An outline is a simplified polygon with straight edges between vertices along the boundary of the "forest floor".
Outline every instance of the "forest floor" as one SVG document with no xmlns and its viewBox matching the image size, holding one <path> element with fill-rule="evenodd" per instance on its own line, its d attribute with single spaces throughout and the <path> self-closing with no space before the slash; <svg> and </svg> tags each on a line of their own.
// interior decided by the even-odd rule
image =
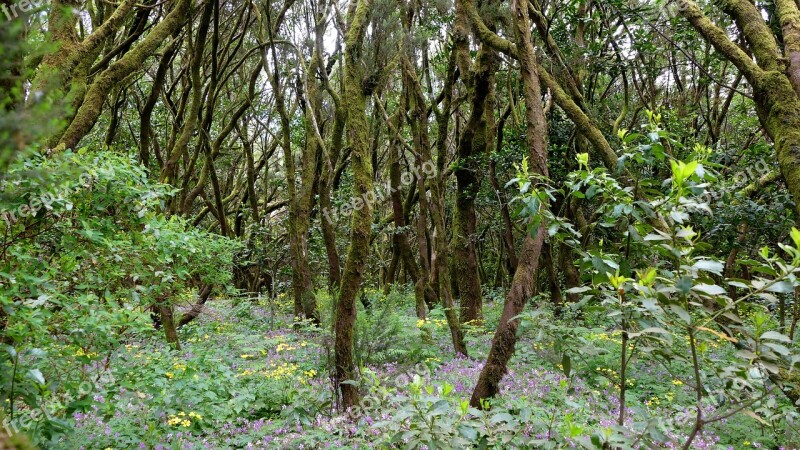
<svg viewBox="0 0 800 450">
<path fill-rule="evenodd" d="M 434 310 L 425 322 L 413 317 L 413 296 L 401 293 L 385 296 L 373 291 L 375 300 L 369 308 L 360 310 L 356 338 L 357 358 L 363 362 L 361 382 L 364 395 L 360 409 L 349 415 L 338 413 L 331 401 L 332 385 L 328 375 L 333 360 L 329 319 L 322 328 L 292 327 L 288 295 L 282 294 L 273 302 L 212 300 L 201 317 L 180 330 L 182 350 L 168 350 L 158 333 L 124 345 L 107 360 L 102 357 L 85 366 L 87 371 L 110 370 L 86 410 L 73 414 L 75 429 L 58 446 L 66 449 L 389 448 L 436 448 L 454 448 L 482 434 L 498 448 L 508 448 L 524 441 L 527 448 L 568 448 L 587 443 L 591 435 L 611 435 L 619 418 L 619 400 L 615 383 L 619 376 L 612 368 L 619 357 L 618 337 L 600 327 L 582 338 L 608 345 L 609 352 L 572 362 L 565 361 L 533 327 L 525 327 L 500 395 L 488 413 L 479 413 L 466 405 L 487 353 L 502 302 L 501 297 L 485 305 L 486 324 L 467 329 L 470 358 L 454 357 L 442 311 Z M 650 437 L 661 436 L 660 448 L 677 448 L 689 432 L 693 419 L 692 392 L 680 367 L 666 367 L 635 360 L 629 373 L 624 432 L 631 437 L 648 428 Z M 770 429 L 741 413 L 711 427 L 695 440 L 691 448 L 779 448 L 786 439 L 781 426 Z M 330 311 L 330 300 L 321 298 L 322 312 Z M 408 306 L 407 314 L 397 314 L 397 305 Z"/>
</svg>

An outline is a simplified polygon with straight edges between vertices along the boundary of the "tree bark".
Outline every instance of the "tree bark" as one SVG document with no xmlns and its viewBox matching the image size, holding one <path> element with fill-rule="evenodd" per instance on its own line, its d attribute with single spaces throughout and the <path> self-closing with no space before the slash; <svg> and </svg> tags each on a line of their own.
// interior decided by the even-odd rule
<svg viewBox="0 0 800 450">
<path fill-rule="evenodd" d="M 409 107 L 412 115 L 411 124 L 414 146 L 420 161 L 421 173 L 425 173 L 425 167 L 436 167 L 436 172 L 431 176 L 429 185 L 431 194 L 430 202 L 424 199 L 426 190 L 424 185 L 420 187 L 420 208 L 427 204 L 434 229 L 432 240 L 431 273 L 430 285 L 438 287 L 438 293 L 443 305 L 455 353 L 467 357 L 467 351 L 451 288 L 451 275 L 448 256 L 449 252 L 445 222 L 443 166 L 447 153 L 446 140 L 449 118 L 449 111 L 437 112 L 438 134 L 436 144 L 438 154 L 435 166 L 431 156 L 428 132 L 428 114 L 422 89 L 413 66 L 407 54 L 403 56 L 404 82 L 408 89 Z M 447 80 L 444 88 L 445 92 L 453 88 L 454 54 L 451 54 L 448 70 Z M 445 101 L 444 106 L 449 109 L 450 103 Z"/>
<path fill-rule="evenodd" d="M 174 320 L 173 307 L 164 297 L 161 297 L 156 300 L 156 307 L 160 321 L 160 325 L 163 327 L 167 343 L 173 348 L 177 350 L 181 349 L 176 327 Z"/>
<path fill-rule="evenodd" d="M 456 47 L 462 77 L 471 91 L 471 110 L 469 118 L 463 129 L 458 146 L 455 172 L 457 189 L 456 200 L 453 223 L 453 237 L 452 241 L 455 279 L 458 286 L 461 310 L 460 319 L 461 323 L 482 321 L 482 298 L 477 253 L 475 244 L 477 223 L 475 208 L 475 199 L 480 188 L 488 138 L 488 127 L 486 117 L 487 105 L 491 90 L 492 75 L 495 67 L 493 50 L 489 47 L 482 44 L 474 63 L 470 69 L 468 22 L 462 7 L 456 3 Z"/>
<path fill-rule="evenodd" d="M 726 33 L 705 16 L 695 2 L 688 0 L 679 0 L 679 11 L 688 22 L 721 54 L 738 68 L 753 88 L 754 100 L 760 121 L 775 145 L 777 160 L 790 194 L 795 202 L 795 213 L 800 217 L 800 100 L 787 70 L 792 76 L 791 61 L 788 65 L 779 53 L 774 36 L 754 5 L 746 0 L 727 0 L 722 8 L 735 20 L 755 58 L 755 62 L 744 50 L 730 40 Z M 800 15 L 795 14 L 796 9 L 782 3 L 779 11 L 785 12 L 781 18 L 782 28 L 790 31 L 790 41 L 794 40 L 794 29 L 800 26 Z M 787 48 L 791 60 L 793 44 L 788 44 Z"/>
<path fill-rule="evenodd" d="M 507 372 L 507 364 L 513 354 L 517 338 L 516 332 L 520 322 L 519 315 L 524 309 L 526 303 L 533 293 L 533 286 L 546 233 L 543 221 L 538 228 L 527 233 L 522 249 L 518 266 L 509 292 L 506 296 L 503 310 L 487 360 L 480 374 L 470 400 L 470 406 L 481 408 L 486 406 L 483 401 L 498 394 L 500 381 Z M 529 149 L 529 158 L 530 166 L 535 175 L 548 176 L 546 140 L 546 124 L 541 99 L 541 90 L 535 53 L 531 39 L 531 28 L 526 1 L 513 0 L 511 9 L 520 65 L 521 78 L 523 82 L 526 113 L 526 139 Z"/>
<path fill-rule="evenodd" d="M 372 161 L 368 133 L 369 128 L 365 111 L 367 97 L 372 94 L 364 85 L 364 76 L 361 60 L 363 41 L 369 19 L 371 0 L 351 0 L 347 16 L 348 26 L 345 41 L 345 94 L 343 100 L 348 115 L 347 138 L 352 149 L 351 154 L 354 183 L 353 202 L 354 209 L 351 220 L 351 239 L 336 308 L 334 331 L 335 387 L 341 392 L 343 409 L 347 409 L 357 405 L 359 397 L 356 385 L 342 382 L 357 379 L 353 351 L 353 330 L 356 318 L 356 300 L 369 250 L 372 220 L 372 203 L 366 200 L 369 195 L 373 195 Z"/>
<path fill-rule="evenodd" d="M 199 316 L 202 312 L 205 304 L 209 298 L 214 286 L 208 284 L 204 284 L 198 293 L 198 300 L 194 303 L 189 311 L 182 315 L 177 324 L 177 329 L 189 323 Z"/>
<path fill-rule="evenodd" d="M 279 73 L 282 67 L 277 58 L 276 41 L 274 35 L 278 25 L 272 23 L 270 9 L 266 7 L 266 22 L 261 24 L 266 30 L 267 37 L 262 36 L 261 40 L 269 44 L 269 49 L 263 52 L 264 68 L 269 68 L 267 53 L 272 57 L 272 69 L 268 71 L 275 98 L 275 105 L 280 117 L 281 130 L 280 134 L 289 203 L 289 219 L 287 223 L 289 243 L 289 253 L 292 270 L 292 283 L 295 317 L 299 319 L 309 319 L 316 324 L 320 323 L 309 264 L 307 242 L 310 225 L 310 216 L 314 200 L 314 180 L 317 167 L 317 141 L 310 129 L 314 105 L 311 99 L 305 100 L 306 141 L 301 158 L 303 165 L 300 171 L 300 179 L 298 185 L 295 158 L 292 145 L 290 112 L 286 105 L 286 86 Z M 315 50 L 311 66 L 316 67 L 315 60 L 319 56 Z M 306 73 L 307 80 L 313 78 L 313 74 Z M 310 85 L 306 87 L 316 93 Z"/>
<path fill-rule="evenodd" d="M 76 147 L 79 142 L 91 129 L 102 111 L 102 104 L 115 85 L 140 68 L 146 59 L 153 54 L 164 41 L 177 29 L 182 26 L 189 14 L 190 8 L 190 0 L 177 0 L 171 12 L 151 30 L 149 34 L 136 46 L 101 73 L 89 87 L 74 117 L 60 138 L 56 150 L 72 149 Z"/>
</svg>

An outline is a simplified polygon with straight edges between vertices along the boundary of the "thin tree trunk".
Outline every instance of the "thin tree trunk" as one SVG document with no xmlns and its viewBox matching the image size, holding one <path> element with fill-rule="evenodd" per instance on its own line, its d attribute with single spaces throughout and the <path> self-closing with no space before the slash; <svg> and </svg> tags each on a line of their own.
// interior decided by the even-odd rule
<svg viewBox="0 0 800 450">
<path fill-rule="evenodd" d="M 428 205 L 434 228 L 432 243 L 434 251 L 431 258 L 431 285 L 438 287 L 439 298 L 441 299 L 456 354 L 467 356 L 467 351 L 459 321 L 451 288 L 451 276 L 448 256 L 449 252 L 445 224 L 443 166 L 446 155 L 446 139 L 449 117 L 449 112 L 437 113 L 437 121 L 439 125 L 436 147 L 438 152 L 436 165 L 437 169 L 430 181 L 431 200 Z M 403 61 L 404 79 L 409 90 L 409 106 L 415 120 L 410 121 L 416 150 L 421 158 L 422 174 L 425 167 L 433 167 L 428 134 L 428 115 L 424 96 L 413 66 L 406 54 Z M 454 64 L 453 57 L 451 54 L 445 91 L 452 89 Z M 420 192 L 421 206 L 425 191 L 423 186 Z M 445 107 L 449 109 L 449 102 L 445 102 Z"/>
<path fill-rule="evenodd" d="M 177 0 L 171 12 L 159 23 L 154 27 L 142 41 L 100 74 L 96 78 L 89 87 L 73 119 L 65 131 L 61 136 L 56 150 L 71 149 L 76 147 L 78 143 L 91 129 L 102 111 L 102 105 L 108 94 L 114 86 L 140 67 L 175 30 L 182 26 L 187 17 L 190 10 L 190 0 Z"/>
<path fill-rule="evenodd" d="M 503 310 L 486 363 L 481 372 L 470 400 L 470 406 L 481 408 L 486 406 L 483 401 L 498 394 L 500 382 L 507 371 L 507 364 L 513 354 L 517 338 L 516 332 L 520 322 L 519 315 L 533 292 L 533 286 L 546 233 L 545 225 L 543 221 L 533 236 L 527 232 L 520 256 L 520 260 L 510 290 L 506 297 Z M 546 140 L 546 124 L 541 99 L 541 90 L 535 53 L 531 39 L 531 28 L 526 1 L 512 0 L 512 12 L 514 31 L 517 44 L 521 76 L 523 82 L 526 113 L 526 139 L 529 149 L 530 166 L 535 175 L 548 176 Z"/>
<path fill-rule="evenodd" d="M 173 306 L 167 302 L 165 298 L 158 298 L 156 305 L 161 326 L 163 327 L 167 343 L 173 348 L 177 350 L 181 349 L 173 314 Z"/>
<path fill-rule="evenodd" d="M 348 27 L 345 40 L 344 70 L 345 92 L 343 100 L 348 115 L 347 138 L 352 149 L 351 154 L 354 183 L 353 198 L 354 209 L 351 220 L 351 239 L 339 294 L 336 304 L 334 331 L 334 346 L 335 364 L 334 385 L 341 392 L 342 406 L 345 410 L 358 404 L 359 395 L 357 387 L 344 381 L 357 379 L 353 351 L 353 330 L 356 318 L 356 298 L 361 282 L 366 261 L 369 253 L 372 219 L 372 204 L 368 199 L 368 195 L 373 195 L 372 161 L 368 133 L 369 129 L 366 114 L 366 97 L 372 93 L 363 90 L 364 75 L 361 63 L 361 49 L 363 45 L 364 36 L 369 20 L 370 0 L 351 0 L 347 16 Z"/>
<path fill-rule="evenodd" d="M 458 146 L 455 174 L 457 187 L 456 202 L 453 221 L 453 237 L 452 241 L 455 281 L 461 306 L 460 319 L 462 323 L 482 320 L 482 299 L 476 245 L 476 224 L 475 201 L 480 187 L 489 131 L 486 118 L 486 112 L 491 91 L 495 64 L 494 52 L 489 46 L 482 45 L 473 65 L 469 53 L 468 21 L 461 5 L 456 3 L 455 46 L 460 72 L 471 93 L 471 110 L 469 118 L 463 129 Z"/>
<path fill-rule="evenodd" d="M 317 140 L 312 137 L 314 133 L 310 129 L 314 105 L 310 104 L 311 99 L 305 102 L 306 132 L 307 138 L 303 153 L 303 166 L 301 170 L 299 187 L 297 183 L 297 171 L 292 144 L 290 112 L 286 105 L 285 93 L 286 87 L 282 82 L 279 72 L 282 67 L 278 61 L 273 27 L 270 10 L 266 7 L 266 24 L 261 23 L 266 29 L 269 50 L 263 54 L 265 68 L 269 67 L 267 59 L 267 52 L 272 58 L 272 68 L 270 75 L 270 80 L 274 91 L 276 108 L 280 117 L 282 146 L 289 203 L 289 219 L 287 225 L 288 229 L 290 261 L 292 269 L 292 282 L 295 317 L 299 319 L 310 319 L 316 324 L 320 323 L 313 287 L 310 267 L 308 261 L 307 241 L 310 224 L 310 216 L 314 198 L 313 193 L 314 176 L 317 168 Z M 315 50 L 311 66 L 316 68 L 315 59 L 319 56 Z M 306 73 L 307 81 L 314 76 L 310 73 Z M 310 86 L 305 86 L 311 91 L 316 91 Z"/>
<path fill-rule="evenodd" d="M 332 143 L 329 147 L 329 154 L 324 156 L 322 164 L 322 174 L 320 178 L 319 195 L 319 204 L 322 214 L 320 219 L 323 239 L 329 266 L 329 288 L 338 289 L 341 283 L 341 264 L 336 244 L 336 233 L 335 233 L 331 200 L 331 190 L 336 167 L 342 146 L 346 120 L 346 113 L 340 101 L 336 103 L 336 110 L 334 120 Z"/>
<path fill-rule="evenodd" d="M 543 258 L 542 264 L 547 269 L 548 284 L 551 296 L 551 301 L 555 309 L 560 313 L 563 306 L 563 298 L 560 283 L 558 277 L 557 266 L 553 254 L 553 247 L 551 242 L 546 243 L 542 254 Z"/>
<path fill-rule="evenodd" d="M 140 114 L 140 146 L 139 153 L 141 162 L 145 167 L 149 167 L 150 161 L 150 149 L 152 137 L 152 114 L 164 85 L 167 72 L 170 68 L 173 57 L 178 47 L 173 43 L 166 50 L 160 60 L 152 86 L 151 91 L 143 108 Z"/>
<path fill-rule="evenodd" d="M 503 231 L 501 239 L 507 255 L 506 261 L 508 272 L 513 274 L 516 270 L 518 262 L 514 241 L 513 232 L 513 226 L 507 198 L 501 186 L 496 173 L 496 163 L 494 155 L 489 154 L 489 178 L 496 196 L 500 205 L 500 212 L 503 223 Z M 495 151 L 499 153 L 502 149 L 505 124 L 511 112 L 511 104 L 509 104 L 504 111 L 497 125 Z M 493 114 L 490 110 L 489 114 Z"/>
<path fill-rule="evenodd" d="M 177 324 L 177 329 L 189 323 L 199 316 L 202 312 L 205 304 L 208 300 L 213 289 L 213 286 L 209 284 L 204 284 L 198 293 L 198 300 L 194 303 L 189 311 L 182 315 Z"/>
</svg>

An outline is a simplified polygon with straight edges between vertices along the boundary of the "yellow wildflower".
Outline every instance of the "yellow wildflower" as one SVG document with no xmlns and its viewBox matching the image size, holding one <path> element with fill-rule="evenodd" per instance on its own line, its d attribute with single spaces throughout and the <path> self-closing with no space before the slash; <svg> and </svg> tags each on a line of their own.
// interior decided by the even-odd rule
<svg viewBox="0 0 800 450">
<path fill-rule="evenodd" d="M 296 348 L 287 344 L 283 343 L 279 343 L 277 347 L 276 346 L 276 351 L 279 353 L 283 351 L 288 351 L 295 350 Z"/>
</svg>

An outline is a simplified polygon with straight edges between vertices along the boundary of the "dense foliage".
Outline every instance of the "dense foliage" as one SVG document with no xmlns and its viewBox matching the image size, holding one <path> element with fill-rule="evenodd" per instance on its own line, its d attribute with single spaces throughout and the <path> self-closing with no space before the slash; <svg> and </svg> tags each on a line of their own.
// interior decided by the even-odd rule
<svg viewBox="0 0 800 450">
<path fill-rule="evenodd" d="M 220 0 L 53 0 L 47 3 L 0 1 L 0 125 L 0 449 L 383 448 L 800 449 L 800 97 L 800 6 L 791 0 L 649 1 L 298 0 L 251 2 Z"/>
</svg>

